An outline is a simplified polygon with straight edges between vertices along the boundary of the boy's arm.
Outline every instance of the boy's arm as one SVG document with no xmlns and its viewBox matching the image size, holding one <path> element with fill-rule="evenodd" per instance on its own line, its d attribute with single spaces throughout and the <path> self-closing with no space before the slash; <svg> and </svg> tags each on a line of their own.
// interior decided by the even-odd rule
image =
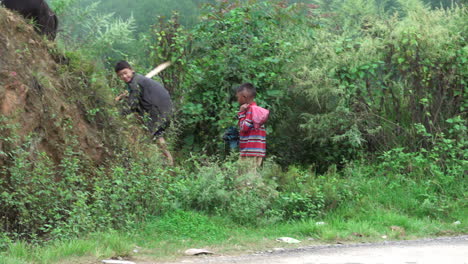
<svg viewBox="0 0 468 264">
<path fill-rule="evenodd" d="M 250 109 L 250 107 L 248 110 L 242 111 L 238 113 L 239 123 L 239 128 L 241 132 L 246 132 L 250 130 L 254 127 L 252 119 L 252 113 Z"/>
<path fill-rule="evenodd" d="M 120 94 L 116 97 L 115 98 L 114 100 L 117 102 L 120 101 L 124 98 L 128 96 L 129 94 L 127 90 L 126 90 Z"/>
<path fill-rule="evenodd" d="M 131 83 L 133 84 L 129 84 L 129 94 L 127 98 L 127 109 L 126 114 L 130 114 L 132 112 L 142 112 L 141 109 L 140 105 L 141 93 L 142 95 L 141 87 L 136 83 Z"/>
</svg>

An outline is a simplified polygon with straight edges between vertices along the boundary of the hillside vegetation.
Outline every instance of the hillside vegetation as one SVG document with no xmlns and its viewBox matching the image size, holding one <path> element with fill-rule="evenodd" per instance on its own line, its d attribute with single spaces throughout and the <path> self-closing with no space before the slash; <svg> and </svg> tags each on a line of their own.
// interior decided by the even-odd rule
<svg viewBox="0 0 468 264">
<path fill-rule="evenodd" d="M 315 1 L 311 4 L 253 0 L 249 1 L 222 1 L 206 5 L 193 27 L 183 27 L 178 13 L 166 20 L 160 19 L 148 30 L 138 35 L 138 45 L 132 46 L 136 30 L 131 19 L 124 21 L 101 15 L 100 24 L 83 20 L 83 24 L 64 24 L 57 42 L 53 43 L 36 34 L 31 23 L 4 8 L 0 10 L 0 260 L 9 263 L 50 263 L 61 260 L 61 256 L 41 256 L 41 248 L 87 238 L 93 232 L 123 232 L 116 239 L 137 240 L 149 247 L 168 247 L 173 243 L 225 243 L 230 232 L 279 235 L 273 230 L 277 227 L 299 236 L 328 241 L 353 239 L 378 240 L 392 226 L 399 226 L 403 232 L 391 232 L 390 239 L 467 233 L 467 191 L 468 152 L 467 110 L 468 106 L 467 69 L 467 9 L 463 4 L 442 8 L 431 8 L 416 0 L 374 1 Z M 112 100 L 123 86 L 109 66 L 122 57 L 128 59 L 142 73 L 167 60 L 174 64 L 157 77 L 170 92 L 177 109 L 172 127 L 166 134 L 171 150 L 176 155 L 176 166 L 167 166 L 157 147 L 149 138 L 136 117 L 120 115 L 120 105 Z M 225 129 L 236 124 L 235 87 L 244 82 L 252 82 L 258 89 L 257 103 L 272 110 L 268 124 L 268 158 L 258 174 L 242 173 L 236 152 L 229 152 L 222 139 Z M 72 1 L 50 1 L 60 15 L 74 11 Z M 173 240 L 156 245 L 148 240 L 149 235 Z M 108 256 L 131 255 L 131 250 L 124 246 Z M 21 253 L 33 245 L 32 254 Z M 322 228 L 314 224 L 323 221 L 328 224 Z M 89 250 L 75 254 L 94 254 Z M 81 35 L 87 27 L 89 35 Z"/>
</svg>

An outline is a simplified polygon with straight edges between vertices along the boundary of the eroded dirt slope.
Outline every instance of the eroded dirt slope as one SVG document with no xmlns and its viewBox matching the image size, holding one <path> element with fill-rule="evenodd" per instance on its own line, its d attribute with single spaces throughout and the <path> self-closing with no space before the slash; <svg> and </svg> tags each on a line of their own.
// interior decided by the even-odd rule
<svg viewBox="0 0 468 264">
<path fill-rule="evenodd" d="M 15 13 L 0 7 L 0 139 L 0 154 L 0 165 L 5 163 L 8 158 L 5 153 L 28 141 L 28 147 L 39 151 L 31 151 L 31 153 L 46 152 L 54 161 L 59 162 L 64 151 L 65 142 L 76 137 L 80 149 L 92 162 L 100 163 L 106 155 L 104 143 L 96 126 L 86 120 L 84 110 L 77 101 L 70 98 L 70 92 L 76 84 L 76 78 L 71 78 L 71 73 L 65 71 L 66 67 L 57 62 L 60 55 L 52 56 L 55 44 L 46 40 L 35 32 L 32 25 L 25 22 L 23 18 Z"/>
</svg>

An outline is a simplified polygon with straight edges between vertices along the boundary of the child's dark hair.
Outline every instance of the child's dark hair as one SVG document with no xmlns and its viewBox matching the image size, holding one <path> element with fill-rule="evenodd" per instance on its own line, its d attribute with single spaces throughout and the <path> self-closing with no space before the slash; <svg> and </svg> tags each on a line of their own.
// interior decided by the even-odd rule
<svg viewBox="0 0 468 264">
<path fill-rule="evenodd" d="M 249 83 L 244 83 L 238 87 L 236 92 L 239 93 L 244 91 L 244 90 L 248 92 L 251 97 L 255 97 L 256 95 L 256 89 L 253 84 Z"/>
<path fill-rule="evenodd" d="M 116 73 L 122 70 L 127 68 L 130 69 L 131 69 L 131 68 L 130 64 L 126 61 L 122 60 L 117 63 L 115 67 L 115 71 Z"/>
</svg>

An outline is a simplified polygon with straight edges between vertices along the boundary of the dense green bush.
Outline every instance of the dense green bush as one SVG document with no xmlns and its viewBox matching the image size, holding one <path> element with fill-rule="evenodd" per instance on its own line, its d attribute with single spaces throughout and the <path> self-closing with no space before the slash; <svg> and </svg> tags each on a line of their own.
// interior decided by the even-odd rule
<svg viewBox="0 0 468 264">
<path fill-rule="evenodd" d="M 273 150 L 278 157 L 283 152 L 289 153 L 287 162 L 316 163 L 323 171 L 330 165 L 351 159 L 400 146 L 407 147 L 414 151 L 422 147 L 430 148 L 431 143 L 418 135 L 412 124 L 420 123 L 431 133 L 447 132 L 448 127 L 445 121 L 459 115 L 466 118 L 466 35 L 463 29 L 466 25 L 466 7 L 457 7 L 447 10 L 429 10 L 417 1 L 401 2 L 405 17 L 385 16 L 380 19 L 368 4 L 366 8 L 357 5 L 335 10 L 337 15 L 323 18 L 323 30 L 316 30 L 313 41 L 304 38 L 297 42 L 306 53 L 302 53 L 292 61 L 289 74 L 294 77 L 295 88 L 292 102 L 286 104 L 291 107 L 287 119 L 295 123 L 284 122 L 283 126 L 276 126 L 273 137 L 294 132 L 299 140 L 289 139 L 292 149 Z M 335 27 L 347 15 L 350 8 L 361 9 L 353 18 L 356 23 L 351 23 L 344 28 Z"/>
<path fill-rule="evenodd" d="M 9 153 L 13 162 L 4 173 L 9 178 L 1 178 L 0 189 L 2 196 L 1 212 L 4 235 L 0 241 L 4 243 L 17 238 L 39 241 L 45 238 L 64 238 L 81 235 L 93 230 L 112 228 L 123 228 L 132 223 L 145 221 L 148 217 L 159 215 L 176 210 L 196 210 L 207 214 L 224 216 L 239 224 L 258 224 L 297 219 L 320 219 L 326 214 L 347 208 L 396 210 L 411 216 L 455 220 L 462 216 L 466 201 L 464 174 L 468 165 L 467 141 L 466 137 L 451 139 L 449 135 L 431 135 L 419 125 L 419 133 L 434 140 L 434 149 L 417 152 L 406 152 L 400 148 L 385 152 L 379 159 L 379 166 L 367 161 L 349 163 L 341 172 L 332 167 L 324 174 L 318 175 L 311 169 L 292 167 L 285 171 L 273 163 L 267 163 L 259 174 L 239 174 L 240 165 L 235 162 L 218 162 L 202 157 L 194 157 L 185 163 L 183 167 L 164 168 L 157 153 L 141 145 L 131 147 L 104 166 L 93 168 L 80 153 L 73 150 L 73 138 L 68 142 L 69 146 L 59 166 L 54 166 L 45 154 L 39 152 L 33 163 L 30 159 L 27 144 Z M 457 135 L 466 130 L 466 121 L 459 119 L 450 120 L 452 133 Z"/>
<path fill-rule="evenodd" d="M 346 161 L 400 146 L 412 147 L 413 151 L 421 147 L 430 147 L 430 143 L 419 137 L 412 125 L 417 122 L 423 124 L 429 132 L 447 132 L 446 120 L 463 113 L 466 106 L 466 61 L 465 32 L 466 8 L 462 6 L 431 10 L 418 1 L 364 1 L 356 0 L 337 3 L 331 2 L 318 5 L 289 5 L 275 1 L 225 2 L 208 5 L 202 21 L 190 31 L 181 28 L 175 20 L 158 25 L 155 39 L 157 44 L 152 49 L 154 61 L 172 60 L 177 66 L 163 75 L 163 80 L 179 101 L 180 143 L 186 149 L 219 154 L 224 149 L 220 137 L 225 128 L 235 124 L 234 114 L 237 107 L 233 96 L 236 85 L 248 81 L 254 83 L 259 89 L 258 102 L 271 110 L 272 115 L 268 124 L 269 152 L 284 166 L 292 164 L 314 164 L 321 173 L 333 164 L 343 167 Z M 393 15 L 398 10 L 399 16 Z"/>
<path fill-rule="evenodd" d="M 297 6 L 284 6 L 276 2 L 252 1 L 248 3 L 236 2 L 232 3 L 224 2 L 207 6 L 202 21 L 189 32 L 191 37 L 190 52 L 184 58 L 184 78 L 175 94 L 182 98 L 180 122 L 184 124 L 182 139 L 187 149 L 204 150 L 211 154 L 218 154 L 224 149 L 223 142 L 219 139 L 226 128 L 236 123 L 235 114 L 238 106 L 235 100 L 235 88 L 245 82 L 251 82 L 257 87 L 259 93 L 257 99 L 260 105 L 267 107 L 272 111 L 271 124 L 280 119 L 284 108 L 282 99 L 287 96 L 286 84 L 291 81 L 284 75 L 286 63 L 289 59 L 292 51 L 290 40 L 279 37 L 287 33 L 280 31 L 302 20 L 301 9 Z"/>
<path fill-rule="evenodd" d="M 51 6 L 56 12 L 60 22 L 60 30 L 56 41 L 61 49 L 69 51 L 78 50 L 90 60 L 94 60 L 95 64 L 100 64 L 108 66 L 114 62 L 126 57 L 132 57 L 132 60 L 137 60 L 145 56 L 141 53 L 144 49 L 140 44 L 139 38 L 136 32 L 136 22 L 133 16 L 123 19 L 101 7 L 101 1 L 94 1 L 90 4 L 80 0 L 55 0 L 51 2 Z"/>
<path fill-rule="evenodd" d="M 237 162 L 228 162 L 221 164 L 210 162 L 199 167 L 192 172 L 188 172 L 184 178 L 170 184 L 167 192 L 174 205 L 182 209 L 189 210 L 193 209 L 202 211 L 212 214 L 216 214 L 228 216 L 238 223 L 255 223 L 259 218 L 263 217 L 265 212 L 271 205 L 277 194 L 274 183 L 263 180 L 258 174 L 239 174 L 239 168 Z"/>
<path fill-rule="evenodd" d="M 26 144 L 7 154 L 11 157 L 11 164 L 3 170 L 0 182 L 0 190 L 2 201 L 0 205 L 0 214 L 2 231 L 9 236 L 29 240 L 59 238 L 76 235 L 93 230 L 112 228 L 121 228 L 134 221 L 140 221 L 150 215 L 159 214 L 162 209 L 163 199 L 159 200 L 158 195 L 162 196 L 163 192 L 162 185 L 155 183 L 164 181 L 168 174 L 167 170 L 162 169 L 157 153 L 150 157 L 135 153 L 133 157 L 139 156 L 137 160 L 133 158 L 128 159 L 127 155 L 117 156 L 105 166 L 94 168 L 92 163 L 81 153 L 76 151 L 76 142 L 64 142 L 67 146 L 61 162 L 56 166 L 44 152 L 36 153 Z"/>
<path fill-rule="evenodd" d="M 421 139 L 411 125 L 420 122 L 430 132 L 444 132 L 447 128 L 445 120 L 463 113 L 466 106 L 466 59 L 465 34 L 466 7 L 458 6 L 448 9 L 429 9 L 420 1 L 368 1 L 354 0 L 349 1 L 319 1 L 312 5 L 296 4 L 291 5 L 278 1 L 220 2 L 206 5 L 199 23 L 189 30 L 180 25 L 178 14 L 168 19 L 159 17 L 150 33 L 139 36 L 137 42 L 130 21 L 120 26 L 113 19 L 94 24 L 89 31 L 89 49 L 95 51 L 104 46 L 108 58 L 127 57 L 141 64 L 138 69 L 147 70 L 165 61 L 172 61 L 173 65 L 161 74 L 161 79 L 175 100 L 178 109 L 177 150 L 202 151 L 211 154 L 221 154 L 224 148 L 221 136 L 224 130 L 235 123 L 236 104 L 233 91 L 238 84 L 249 81 L 259 88 L 259 103 L 271 110 L 271 117 L 267 127 L 269 136 L 269 152 L 285 167 L 291 164 L 314 164 L 321 173 L 333 164 L 343 167 L 346 161 L 398 147 L 428 148 L 430 143 Z M 116 24 L 107 28 L 119 31 L 93 36 L 94 32 L 101 32 L 100 25 Z M 76 17 L 95 14 L 98 6 L 93 7 L 85 13 Z M 71 1 L 57 0 L 56 4 Z"/>
</svg>

